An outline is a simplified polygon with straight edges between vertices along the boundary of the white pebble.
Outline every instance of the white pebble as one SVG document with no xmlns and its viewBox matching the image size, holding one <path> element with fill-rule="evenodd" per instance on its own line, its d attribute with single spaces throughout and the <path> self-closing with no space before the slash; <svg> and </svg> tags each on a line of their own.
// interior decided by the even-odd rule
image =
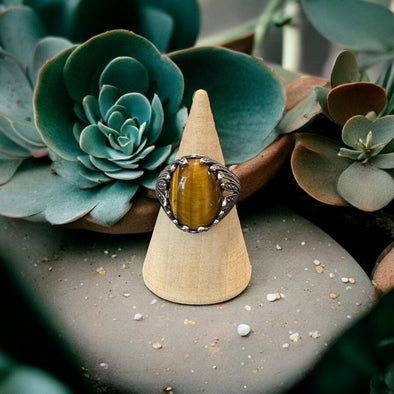
<svg viewBox="0 0 394 394">
<path fill-rule="evenodd" d="M 282 250 L 282 247 L 278 244 L 276 244 L 276 250 Z"/>
<path fill-rule="evenodd" d="M 136 313 L 134 316 L 134 320 L 139 321 L 143 320 L 143 315 L 140 313 Z"/>
<path fill-rule="evenodd" d="M 290 345 L 288 344 L 290 343 L 284 343 L 282 346 L 283 349 L 288 349 Z"/>
<path fill-rule="evenodd" d="M 342 277 L 341 280 L 343 283 L 348 283 L 349 281 L 350 280 L 346 277 Z"/>
<path fill-rule="evenodd" d="M 250 305 L 245 305 L 244 308 L 245 310 L 250 311 L 252 309 Z"/>
<path fill-rule="evenodd" d="M 240 336 L 248 336 L 251 331 L 251 327 L 247 324 L 239 324 L 237 328 L 237 331 Z"/>
<path fill-rule="evenodd" d="M 109 367 L 108 363 L 104 362 L 101 362 L 99 365 L 100 367 L 104 369 L 108 369 Z"/>
<path fill-rule="evenodd" d="M 298 342 L 300 338 L 300 334 L 297 332 L 293 333 L 289 336 L 289 339 L 293 342 Z"/>
<path fill-rule="evenodd" d="M 266 295 L 266 297 L 267 301 L 272 302 L 273 302 L 279 299 L 284 298 L 284 295 L 278 292 L 276 293 L 270 293 Z"/>
<path fill-rule="evenodd" d="M 322 263 L 318 260 L 316 258 L 313 262 L 315 266 L 316 265 L 317 266 L 321 264 Z"/>
<path fill-rule="evenodd" d="M 320 334 L 318 330 L 314 330 L 309 332 L 309 336 L 313 338 L 314 339 L 319 338 L 320 336 Z"/>
</svg>

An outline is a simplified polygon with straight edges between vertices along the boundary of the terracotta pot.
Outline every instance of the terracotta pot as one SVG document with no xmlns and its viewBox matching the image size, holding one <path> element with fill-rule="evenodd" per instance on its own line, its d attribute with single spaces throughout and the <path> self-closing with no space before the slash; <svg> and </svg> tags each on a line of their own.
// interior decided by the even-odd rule
<svg viewBox="0 0 394 394">
<path fill-rule="evenodd" d="M 394 242 L 384 249 L 384 250 L 378 258 L 373 274 L 373 281 L 375 285 L 375 289 L 379 295 L 381 294 L 393 288 L 394 288 Z"/>
</svg>

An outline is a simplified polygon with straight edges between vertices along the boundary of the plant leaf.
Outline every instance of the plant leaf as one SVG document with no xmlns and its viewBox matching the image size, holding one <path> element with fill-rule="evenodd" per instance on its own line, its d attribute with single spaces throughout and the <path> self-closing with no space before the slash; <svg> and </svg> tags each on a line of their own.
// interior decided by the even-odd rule
<svg viewBox="0 0 394 394">
<path fill-rule="evenodd" d="M 315 28 L 325 37 L 329 40 L 342 46 L 357 51 L 368 51 L 383 52 L 388 50 L 394 48 L 394 15 L 386 8 L 374 3 L 358 0 L 332 0 L 328 1 L 324 0 L 301 0 L 303 8 L 308 18 Z"/>
<path fill-rule="evenodd" d="M 317 200 L 327 204 L 343 206 L 348 204 L 337 192 L 337 182 L 340 175 L 351 163 L 349 159 L 338 157 L 338 153 L 341 146 L 338 142 L 316 134 L 300 133 L 291 157 L 291 165 L 294 177 L 301 188 Z"/>
<path fill-rule="evenodd" d="M 90 94 L 98 95 L 98 79 L 105 66 L 113 59 L 120 56 L 126 56 L 133 57 L 144 65 L 150 77 L 150 85 L 163 103 L 167 103 L 164 107 L 165 113 L 175 113 L 179 107 L 182 99 L 183 87 L 183 77 L 179 70 L 166 55 L 160 55 L 159 51 L 146 39 L 131 32 L 120 30 L 114 30 L 94 37 L 75 49 L 67 61 L 64 68 L 64 79 L 68 93 L 74 101 L 81 102 L 85 95 Z"/>
<path fill-rule="evenodd" d="M 73 102 L 68 96 L 62 77 L 64 64 L 73 49 L 72 47 L 63 51 L 57 56 L 49 61 L 39 74 L 37 86 L 34 97 L 34 107 L 36 124 L 39 132 L 45 144 L 51 147 L 58 155 L 67 160 L 73 160 L 80 155 L 81 151 L 75 138 L 71 138 L 74 124 L 76 117 L 73 110 Z"/>
<path fill-rule="evenodd" d="M 12 56 L 4 52 L 0 51 L 0 113 L 5 115 L 13 119 L 28 119 L 32 120 L 33 116 L 32 105 L 32 101 L 33 93 L 32 88 L 19 62 Z"/>
<path fill-rule="evenodd" d="M 372 132 L 372 141 L 373 145 L 380 144 L 386 144 L 393 140 L 394 136 L 394 115 L 390 115 L 371 121 L 363 116 L 354 116 L 346 122 L 342 130 L 342 138 L 344 143 L 356 149 L 359 139 L 365 141 L 369 132 Z"/>
<path fill-rule="evenodd" d="M 381 154 L 380 154 L 370 159 L 370 164 L 371 164 L 381 169 L 393 169 L 394 167 L 394 152 L 391 153 Z"/>
<path fill-rule="evenodd" d="M 116 87 L 121 95 L 131 92 L 137 92 L 143 94 L 147 94 L 149 86 L 149 77 L 146 68 L 140 62 L 133 58 L 124 56 L 122 56 L 114 59 L 109 62 L 101 74 L 99 82 L 100 90 L 105 85 L 110 85 Z"/>
<path fill-rule="evenodd" d="M 174 21 L 171 15 L 157 7 L 146 4 L 141 4 L 139 25 L 140 31 L 139 33 L 153 43 L 158 48 L 160 52 L 166 52 L 169 46 L 174 30 Z"/>
<path fill-rule="evenodd" d="M 131 200 L 139 188 L 139 184 L 128 182 L 113 182 L 113 183 L 103 188 L 100 192 L 100 201 L 94 209 L 90 213 L 90 219 L 94 222 L 106 226 L 111 226 L 117 222 L 128 212 L 132 205 Z"/>
<path fill-rule="evenodd" d="M 1 185 L 9 181 L 23 161 L 22 159 L 12 159 L 10 160 L 0 160 L 0 185 Z"/>
<path fill-rule="evenodd" d="M 131 206 L 130 202 L 139 186 L 128 182 L 120 182 L 123 184 L 118 186 L 118 182 L 112 182 L 95 188 L 82 190 L 69 183 L 63 178 L 52 173 L 50 165 L 45 162 L 31 159 L 24 161 L 14 176 L 0 188 L 0 214 L 8 217 L 46 220 L 52 224 L 64 224 L 74 221 L 90 212 L 96 207 L 93 217 L 96 222 L 105 225 L 110 225 L 120 220 Z"/>
<path fill-rule="evenodd" d="M 301 101 L 296 105 L 288 111 L 285 114 L 279 123 L 276 128 L 280 133 L 285 134 L 297 130 L 309 122 L 312 118 L 321 113 L 321 107 L 317 99 L 315 90 L 313 90 L 309 96 L 305 99 Z"/>
<path fill-rule="evenodd" d="M 45 64 L 45 62 L 53 57 L 57 54 L 73 45 L 71 42 L 66 39 L 59 37 L 45 37 L 39 41 L 35 47 L 34 50 L 31 63 L 29 65 L 28 71 L 32 81 L 35 85 L 40 68 Z"/>
<path fill-rule="evenodd" d="M 195 48 L 177 52 L 170 54 L 171 59 L 180 67 L 185 79 L 185 85 L 184 104 L 190 109 L 193 93 L 199 89 L 204 89 L 208 93 L 226 164 L 240 163 L 246 161 L 255 156 L 271 142 L 275 134 L 274 129 L 282 115 L 284 107 L 284 91 L 283 87 L 277 78 L 261 60 L 246 55 L 222 48 L 210 48 Z"/>
<path fill-rule="evenodd" d="M 333 88 L 337 86 L 345 83 L 358 82 L 360 74 L 359 74 L 356 57 L 352 52 L 348 51 L 342 51 L 338 56 L 335 61 L 331 74 L 331 87 Z"/>
<path fill-rule="evenodd" d="M 387 172 L 371 165 L 354 162 L 341 174 L 338 180 L 338 193 L 348 202 L 359 209 L 370 212 L 378 210 L 389 204 L 394 197 L 394 178 Z"/>
<path fill-rule="evenodd" d="M 6 9 L 3 13 L 0 14 L 0 43 L 2 48 L 17 58 L 25 69 L 29 66 L 36 43 L 45 35 L 45 29 L 38 16 L 31 8 L 25 7 L 14 7 Z"/>
<path fill-rule="evenodd" d="M 327 106 L 330 117 L 339 125 L 344 125 L 352 116 L 361 115 L 365 115 L 369 112 L 374 111 L 377 115 L 382 111 L 385 106 L 386 100 L 386 94 L 384 89 L 380 86 L 376 84 L 367 82 L 356 82 L 354 83 L 348 83 L 340 85 L 330 90 L 327 97 Z"/>
</svg>

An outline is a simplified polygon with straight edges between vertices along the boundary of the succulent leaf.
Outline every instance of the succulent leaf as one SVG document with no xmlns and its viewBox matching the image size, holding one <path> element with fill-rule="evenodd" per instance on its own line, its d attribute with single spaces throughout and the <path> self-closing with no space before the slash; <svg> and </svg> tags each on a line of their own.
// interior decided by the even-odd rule
<svg viewBox="0 0 394 394">
<path fill-rule="evenodd" d="M 66 39 L 59 37 L 45 37 L 40 40 L 36 43 L 33 53 L 31 63 L 29 64 L 28 73 L 30 77 L 34 84 L 37 79 L 38 73 L 40 69 L 45 63 L 49 59 L 57 54 L 73 45 L 71 42 Z"/>
<path fill-rule="evenodd" d="M 357 51 L 385 52 L 389 49 L 394 49 L 394 15 L 390 10 L 378 4 L 360 0 L 346 0 L 345 2 L 341 0 L 301 0 L 303 8 L 308 18 L 316 29 L 324 36 L 330 40 L 352 50 Z"/>
<path fill-rule="evenodd" d="M 4 184 L 10 180 L 24 160 L 22 159 L 8 159 L 4 160 L 0 158 L 0 181 L 0 185 Z M 1 151 L 0 153 L 0 157 L 1 157 Z"/>
<path fill-rule="evenodd" d="M 371 157 L 370 164 L 371 164 L 381 169 L 394 169 L 394 152 L 391 153 L 381 154 L 380 154 L 372 158 Z"/>
<path fill-rule="evenodd" d="M 344 125 L 348 119 L 356 115 L 365 115 L 372 111 L 378 114 L 382 111 L 385 106 L 386 100 L 386 92 L 382 87 L 376 84 L 367 82 L 355 82 L 353 83 L 346 83 L 335 87 L 329 91 L 327 98 L 327 108 L 330 116 L 338 125 Z"/>
<path fill-rule="evenodd" d="M 337 192 L 337 184 L 340 174 L 347 168 L 351 162 L 346 158 L 338 157 L 338 152 L 340 148 L 340 144 L 334 140 L 315 134 L 299 133 L 297 143 L 292 155 L 291 160 L 292 171 L 297 182 L 302 189 L 319 201 L 329 204 L 342 206 L 347 205 L 346 200 Z"/>
<path fill-rule="evenodd" d="M 110 61 L 103 71 L 100 76 L 99 83 L 100 88 L 104 85 L 109 85 L 117 88 L 122 95 L 131 92 L 137 92 L 143 94 L 147 93 L 149 85 L 149 77 L 146 69 L 141 62 L 131 57 L 121 56 Z"/>
<path fill-rule="evenodd" d="M 355 82 L 359 82 L 360 74 L 358 68 L 357 61 L 355 55 L 350 51 L 342 51 L 337 57 L 331 73 L 331 87 L 333 88 L 339 85 L 347 83 Z"/>
<path fill-rule="evenodd" d="M 231 164 L 243 162 L 255 156 L 264 148 L 276 138 L 278 134 L 274 129 L 282 115 L 284 107 L 284 94 L 283 87 L 276 77 L 261 60 L 243 54 L 220 48 L 194 48 L 186 51 L 181 51 L 170 54 L 171 59 L 180 67 L 185 79 L 185 89 L 184 102 L 186 106 L 190 107 L 194 92 L 198 89 L 205 89 L 209 96 L 212 110 L 215 115 L 215 121 L 226 164 Z"/>
<path fill-rule="evenodd" d="M 0 14 L 0 44 L 3 49 L 17 58 L 21 63 L 25 70 L 30 65 L 34 49 L 38 40 L 45 36 L 46 31 L 39 17 L 33 10 L 28 7 L 10 7 Z"/>
<path fill-rule="evenodd" d="M 14 57 L 4 52 L 0 52 L 0 89 L 1 93 L 0 98 L 0 113 L 5 115 L 11 118 L 22 119 L 33 121 L 32 100 L 33 95 L 32 88 L 29 81 L 26 76 L 22 67 Z"/>
<path fill-rule="evenodd" d="M 368 154 L 373 157 L 372 151 L 375 150 L 378 154 L 388 144 L 394 139 L 394 116 L 386 116 L 372 121 L 362 115 L 352 117 L 352 118 L 347 121 L 342 130 L 342 139 L 345 144 L 357 150 L 364 152 L 368 150 L 373 150 Z"/>
<path fill-rule="evenodd" d="M 343 171 L 338 180 L 338 192 L 344 199 L 354 206 L 364 211 L 375 211 L 381 209 L 391 202 L 394 197 L 394 178 L 387 172 L 369 164 L 363 164 L 359 162 L 355 162 Z"/>
</svg>

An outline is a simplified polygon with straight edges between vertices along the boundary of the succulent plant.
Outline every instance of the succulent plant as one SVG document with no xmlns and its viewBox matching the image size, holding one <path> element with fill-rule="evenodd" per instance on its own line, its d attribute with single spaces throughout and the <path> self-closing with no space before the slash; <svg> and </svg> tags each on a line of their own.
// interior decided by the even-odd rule
<svg viewBox="0 0 394 394">
<path fill-rule="evenodd" d="M 82 42 L 97 34 L 114 29 L 124 29 L 131 30 L 149 39 L 162 52 L 190 47 L 194 44 L 199 30 L 199 8 L 196 0 L 183 0 L 181 5 L 177 0 L 114 0 L 110 2 L 91 0 L 48 0 L 44 1 L 38 0 L 2 0 L 3 7 L 26 5 L 35 10 L 42 21 L 48 34 L 63 37 L 75 42 Z"/>
<path fill-rule="evenodd" d="M 47 149 L 38 133 L 34 124 L 34 118 L 32 105 L 33 91 L 38 70 L 45 61 L 61 50 L 70 45 L 68 41 L 60 38 L 48 37 L 43 37 L 43 29 L 38 20 L 34 20 L 37 24 L 35 28 L 31 30 L 31 25 L 22 23 L 36 18 L 34 14 L 29 8 L 19 8 L 17 9 L 7 9 L 0 14 L 0 42 L 3 49 L 0 53 L 0 178 L 0 184 L 7 182 L 26 158 L 33 157 L 39 158 L 47 155 Z M 7 38 L 15 28 L 19 31 L 21 41 Z"/>
<path fill-rule="evenodd" d="M 25 160 L 14 175 L 0 190 L 0 213 L 9 216 L 43 220 L 56 224 L 68 223 L 88 214 L 90 220 L 109 227 L 122 218 L 132 206 L 137 191 L 153 188 L 158 173 L 176 152 L 193 94 L 196 89 L 204 89 L 208 92 L 225 159 L 228 164 L 243 162 L 255 156 L 278 136 L 274 128 L 283 111 L 284 101 L 283 88 L 276 76 L 259 60 L 246 55 L 221 48 L 191 48 L 164 55 L 147 39 L 127 30 L 113 30 L 96 36 L 81 44 L 67 48 L 48 61 L 40 70 L 34 96 L 34 112 L 35 122 L 43 141 L 48 147 L 50 160 Z M 11 203 L 18 196 L 18 204 Z"/>
<path fill-rule="evenodd" d="M 347 147 L 332 139 L 317 134 L 305 133 L 299 134 L 297 143 L 292 155 L 292 169 L 296 180 L 303 189 L 318 200 L 329 204 L 340 205 L 350 204 L 364 211 L 374 211 L 383 208 L 393 200 L 394 196 L 394 116 L 388 115 L 375 120 L 359 115 L 351 118 L 344 126 L 342 132 L 342 140 Z"/>
<path fill-rule="evenodd" d="M 138 179 L 138 184 L 131 182 L 121 182 L 124 187 L 136 191 L 136 185 L 141 184 L 152 189 L 160 167 L 168 158 L 174 147 L 178 144 L 187 115 L 185 109 L 181 106 L 183 79 L 179 69 L 166 57 L 162 57 L 148 40 L 125 31 L 118 30 L 92 38 L 78 47 L 68 49 L 46 65 L 40 75 L 35 98 L 36 123 L 43 140 L 51 151 L 56 172 L 81 188 L 87 188 L 113 181 L 133 181 Z M 116 41 L 117 47 L 105 52 L 105 47 Z M 70 116 L 71 107 L 75 114 Z"/>
</svg>

